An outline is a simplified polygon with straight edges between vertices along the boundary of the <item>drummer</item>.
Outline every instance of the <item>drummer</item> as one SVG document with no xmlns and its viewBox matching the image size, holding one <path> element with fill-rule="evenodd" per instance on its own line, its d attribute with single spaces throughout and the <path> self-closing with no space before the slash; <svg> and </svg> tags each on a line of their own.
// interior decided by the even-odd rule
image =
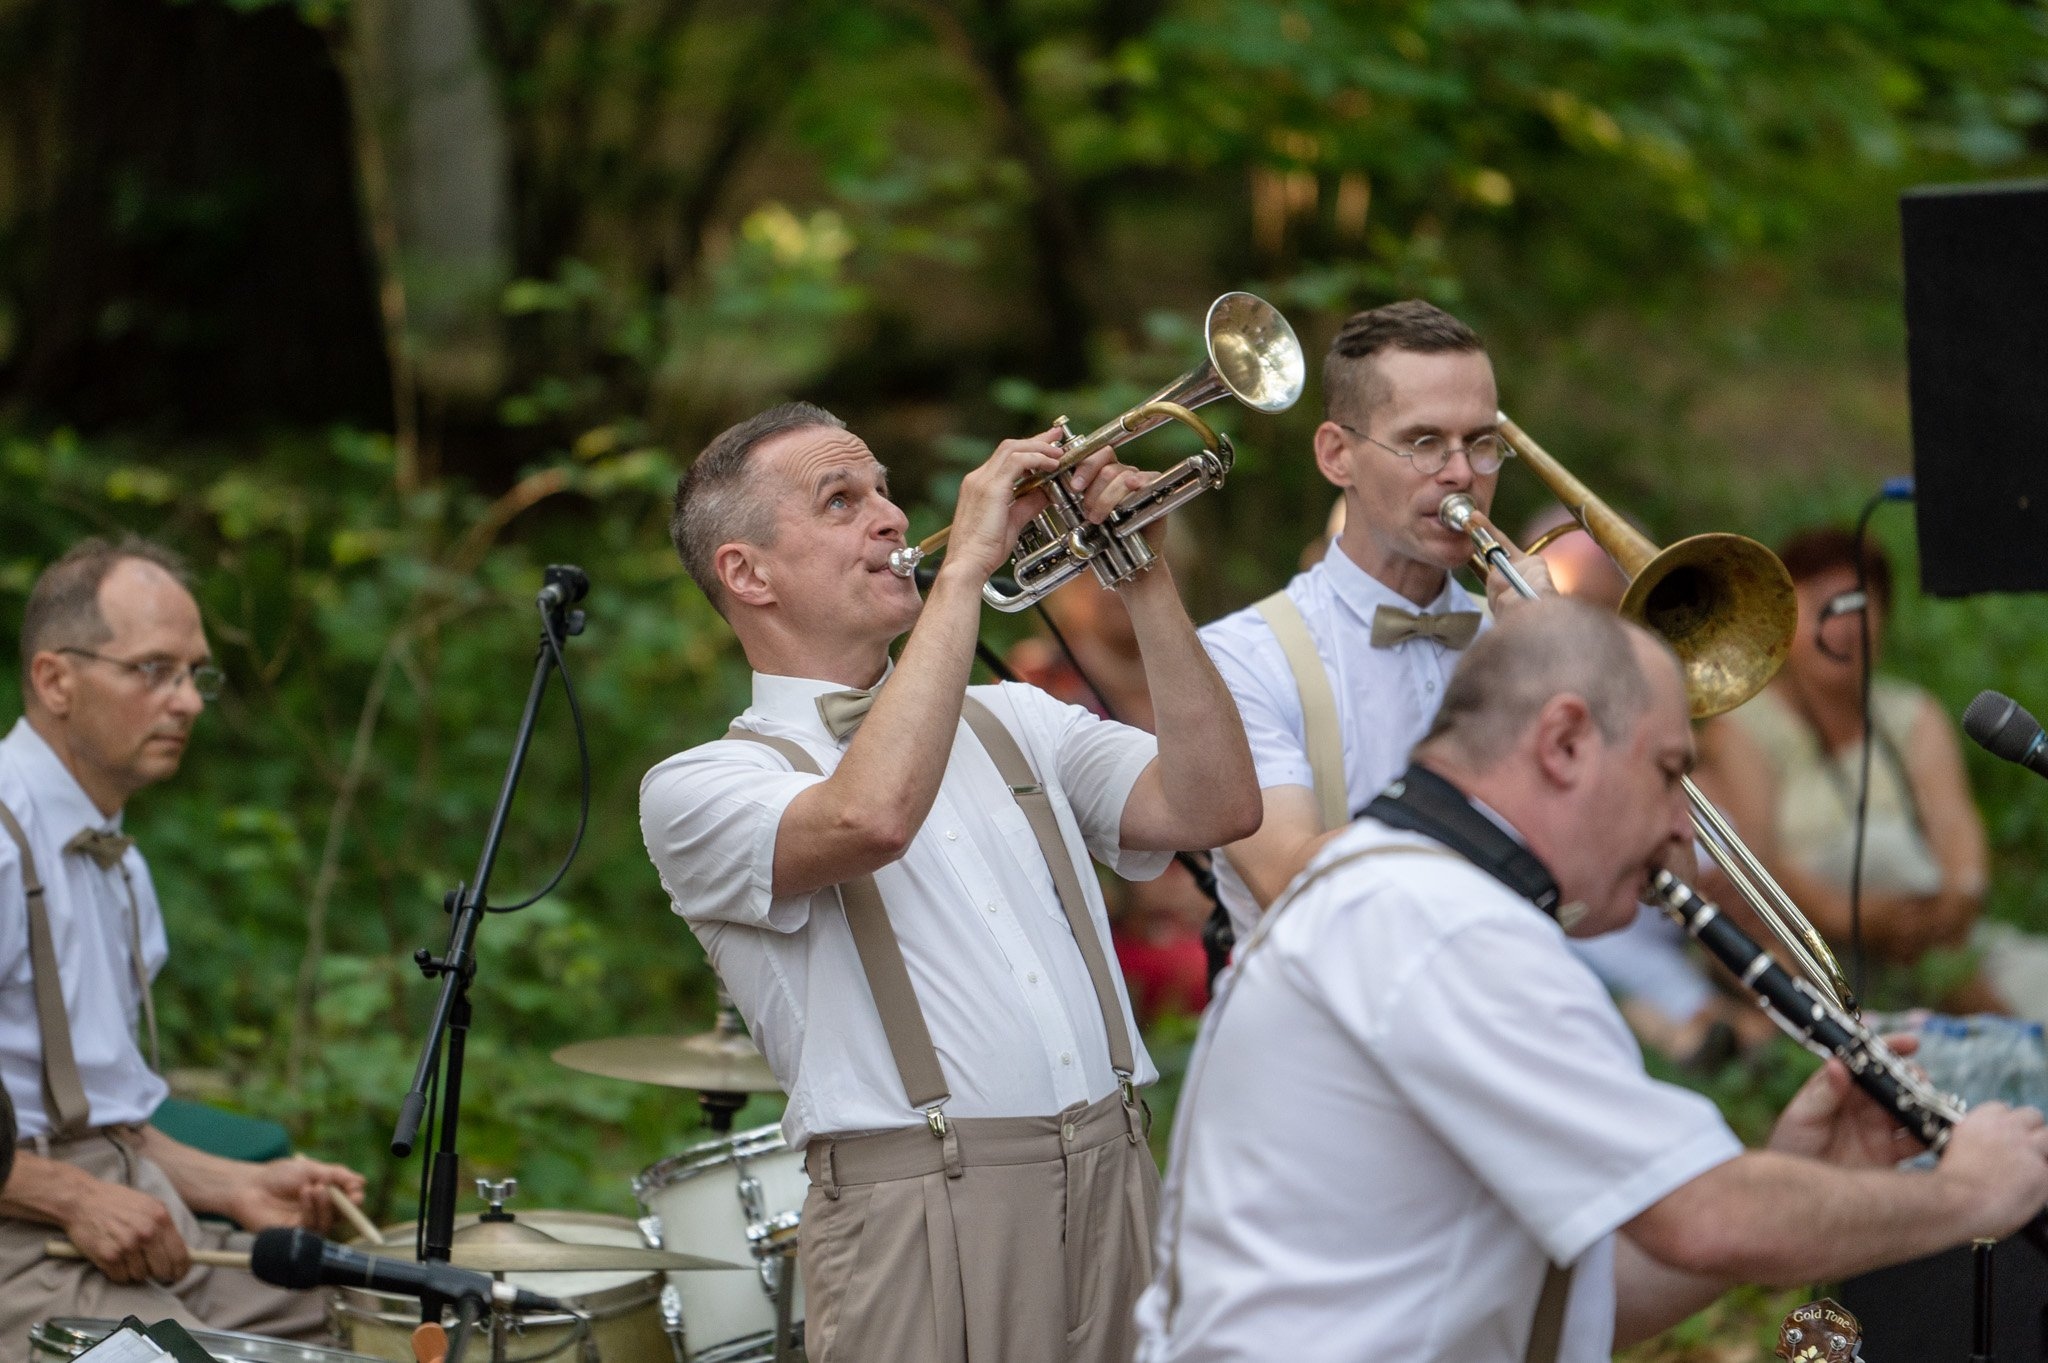
<svg viewBox="0 0 2048 1363">
<path fill-rule="evenodd" d="M 144 540 L 81 542 L 42 573 L 27 600 L 21 644 L 25 714 L 0 743 L 0 1079 L 18 1115 L 20 1144 L 0 1196 L 0 1363 L 27 1360 L 30 1327 L 52 1317 L 140 1318 L 297 1338 L 324 1339 L 324 1309 L 318 1294 L 283 1292 L 236 1271 L 192 1267 L 190 1247 L 219 1248 L 229 1237 L 199 1227 L 194 1212 L 224 1215 L 248 1230 L 301 1225 L 324 1230 L 335 1213 L 330 1188 L 360 1202 L 364 1180 L 349 1169 L 297 1157 L 258 1164 L 222 1159 L 185 1146 L 146 1124 L 164 1097 L 149 984 L 168 954 L 165 933 L 148 866 L 120 825 L 128 797 L 175 772 L 196 720 L 220 682 L 182 566 L 168 551 Z M 68 1236 L 85 1261 L 45 1257 L 44 1244 Z"/>
</svg>

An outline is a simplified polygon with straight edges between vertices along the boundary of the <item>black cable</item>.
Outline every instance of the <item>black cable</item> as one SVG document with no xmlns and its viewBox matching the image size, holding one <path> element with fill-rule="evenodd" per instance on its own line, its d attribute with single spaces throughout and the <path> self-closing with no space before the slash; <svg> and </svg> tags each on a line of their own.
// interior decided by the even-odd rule
<svg viewBox="0 0 2048 1363">
<path fill-rule="evenodd" d="M 1214 982 L 1235 943 L 1213 870 L 1208 860 L 1191 851 L 1174 852 L 1174 859 L 1189 872 L 1199 890 L 1212 904 L 1212 915 L 1203 932 L 1204 947 L 1208 958 L 1208 985 L 1213 990 Z M 1101 688 L 1095 684 L 1041 599 L 1035 605 L 1036 611 L 1083 684 L 1094 697 L 1104 716 L 1113 722 L 1122 723 Z M 998 675 L 1008 674 L 1006 680 L 1017 680 L 1014 671 L 1005 667 Z"/>
<path fill-rule="evenodd" d="M 1856 576 L 1856 589 L 1863 597 L 1865 605 L 1858 613 L 1860 652 L 1859 694 L 1862 744 L 1853 833 L 1853 848 L 1849 887 L 1849 941 L 1853 992 L 1858 999 L 1866 996 L 1865 962 L 1861 933 L 1861 891 L 1874 734 L 1871 713 L 1871 700 L 1874 676 L 1865 547 L 1868 529 L 1877 508 L 1888 498 L 1882 490 L 1865 503 L 1856 522 L 1852 551 Z"/>
<path fill-rule="evenodd" d="M 579 821 L 571 846 L 551 878 L 541 889 L 525 899 L 506 906 L 486 905 L 487 912 L 510 913 L 532 906 L 556 888 L 575 859 L 587 829 L 591 789 L 591 766 L 584 721 L 555 630 L 556 618 L 545 601 L 537 606 L 542 619 L 544 640 L 553 660 L 555 670 L 560 676 L 571 713 L 579 751 L 581 774 Z"/>
</svg>

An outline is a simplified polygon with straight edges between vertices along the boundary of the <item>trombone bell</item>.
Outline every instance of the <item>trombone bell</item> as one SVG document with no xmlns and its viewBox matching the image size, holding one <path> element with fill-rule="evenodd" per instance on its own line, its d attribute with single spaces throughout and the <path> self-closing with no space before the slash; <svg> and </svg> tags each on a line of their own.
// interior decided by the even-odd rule
<svg viewBox="0 0 2048 1363">
<path fill-rule="evenodd" d="M 1740 535 L 1712 533 L 1689 537 L 1661 551 L 1501 413 L 1499 428 L 1512 451 L 1528 465 L 1631 582 L 1618 613 L 1666 639 L 1682 663 L 1691 715 L 1701 719 L 1732 709 L 1760 691 L 1783 663 L 1796 627 L 1797 605 L 1789 573 L 1769 548 Z M 1831 1003 L 1853 1018 L 1857 1002 L 1833 954 L 1807 918 L 1689 775 L 1682 779 L 1696 832 L 1732 885 Z M 1437 514 L 1444 525 L 1468 536 L 1483 567 L 1502 572 L 1525 598 L 1535 594 L 1513 571 L 1505 544 L 1467 495 L 1457 494 L 1445 498 Z"/>
<path fill-rule="evenodd" d="M 1740 534 L 1712 533 L 1694 536 L 1661 550 L 1583 484 L 1503 413 L 1499 416 L 1500 433 L 1516 456 L 1528 465 L 1631 582 L 1620 607 L 1621 615 L 1663 637 L 1678 654 L 1685 670 L 1691 715 L 1700 720 L 1733 709 L 1761 690 L 1783 664 L 1797 626 L 1797 604 L 1789 574 L 1769 548 Z"/>
</svg>

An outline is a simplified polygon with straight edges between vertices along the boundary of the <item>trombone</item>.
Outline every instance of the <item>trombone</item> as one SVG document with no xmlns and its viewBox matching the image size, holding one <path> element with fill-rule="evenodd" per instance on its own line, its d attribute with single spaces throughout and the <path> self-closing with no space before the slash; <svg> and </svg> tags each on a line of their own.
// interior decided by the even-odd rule
<svg viewBox="0 0 2048 1363">
<path fill-rule="evenodd" d="M 1796 627 L 1797 609 L 1791 576 L 1770 549 L 1744 536 L 1716 532 L 1686 538 L 1661 551 L 1501 412 L 1498 429 L 1508 446 L 1546 485 L 1573 517 L 1560 531 L 1582 528 L 1630 580 L 1619 614 L 1666 639 L 1682 661 L 1691 716 L 1703 719 L 1733 709 L 1761 690 L 1784 662 Z M 1688 776 L 1683 779 L 1695 829 L 1728 879 L 1832 1005 L 1853 1018 L 1859 1012 L 1853 993 L 1831 950 L 1785 891 L 1741 839 L 1726 818 Z M 1532 598 L 1536 593 L 1511 565 L 1506 542 L 1466 494 L 1453 494 L 1438 509 L 1439 522 L 1471 539 L 1480 569 L 1501 572 L 1520 595 Z M 1534 553 L 1556 536 L 1553 531 L 1531 548 Z"/>
<path fill-rule="evenodd" d="M 1104 587 L 1113 587 L 1151 566 L 1157 557 L 1139 532 L 1204 491 L 1221 486 L 1234 460 L 1233 445 L 1192 410 L 1227 395 L 1258 412 L 1277 413 L 1293 406 L 1305 388 L 1305 359 L 1294 331 L 1277 308 L 1251 294 L 1233 291 L 1214 300 L 1204 321 L 1207 359 L 1140 403 L 1088 434 L 1063 439 L 1056 467 L 1018 482 L 1016 496 L 1045 488 L 1049 505 L 1021 532 L 1010 568 L 1018 590 L 1006 593 L 991 583 L 983 586 L 984 601 L 1001 611 L 1024 610 L 1088 568 Z M 1152 483 L 1128 497 L 1100 524 L 1090 523 L 1067 475 L 1076 465 L 1102 449 L 1119 446 L 1171 420 L 1186 425 L 1202 439 L 1203 449 L 1166 470 Z M 891 554 L 888 566 L 900 577 L 911 578 L 921 560 L 943 548 L 951 527 Z"/>
</svg>

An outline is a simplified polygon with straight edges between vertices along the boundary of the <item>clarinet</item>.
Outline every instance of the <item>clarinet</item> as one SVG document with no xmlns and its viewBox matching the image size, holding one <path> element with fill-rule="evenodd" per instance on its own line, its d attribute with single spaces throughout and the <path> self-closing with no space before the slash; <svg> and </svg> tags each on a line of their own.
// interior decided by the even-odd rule
<svg viewBox="0 0 2048 1363">
<path fill-rule="evenodd" d="M 1823 1000 L 1809 984 L 1786 971 L 1740 927 L 1670 871 L 1659 871 L 1650 883 L 1654 900 L 1749 990 L 1782 1030 L 1822 1059 L 1839 1058 L 1857 1084 L 1933 1152 L 1943 1150 L 1953 1126 L 1963 1118 L 1967 1104 L 1931 1086 L 1859 1019 L 1842 1013 Z"/>
<path fill-rule="evenodd" d="M 1787 972 L 1741 928 L 1671 872 L 1660 870 L 1651 881 L 1652 898 L 1697 941 L 1732 973 L 1786 1033 L 1822 1059 L 1835 1058 L 1844 1064 L 1852 1080 L 1934 1153 L 1939 1153 L 1968 1108 L 1964 1100 L 1935 1088 L 1857 1018 L 1844 1014 L 1822 1000 L 1810 985 Z M 2048 1210 L 2037 1214 L 2017 1232 L 2048 1257 Z"/>
</svg>

